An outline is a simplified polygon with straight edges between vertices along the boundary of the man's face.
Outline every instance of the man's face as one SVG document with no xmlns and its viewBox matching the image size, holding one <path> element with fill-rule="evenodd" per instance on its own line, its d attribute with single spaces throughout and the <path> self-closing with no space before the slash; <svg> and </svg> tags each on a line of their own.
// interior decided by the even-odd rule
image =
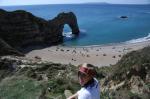
<svg viewBox="0 0 150 99">
<path fill-rule="evenodd" d="M 81 72 L 78 72 L 78 77 L 80 85 L 83 86 L 91 79 L 91 76 L 85 74 Z"/>
</svg>

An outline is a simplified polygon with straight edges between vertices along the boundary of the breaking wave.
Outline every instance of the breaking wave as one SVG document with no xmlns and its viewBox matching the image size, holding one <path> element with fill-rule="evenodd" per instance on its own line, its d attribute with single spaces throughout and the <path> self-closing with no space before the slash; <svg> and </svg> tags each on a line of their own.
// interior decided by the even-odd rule
<svg viewBox="0 0 150 99">
<path fill-rule="evenodd" d="M 71 33 L 73 32 L 63 32 L 63 36 L 69 38 L 74 38 L 75 36 L 75 35 Z M 80 29 L 81 34 L 82 33 L 86 33 L 86 30 L 84 29 Z"/>
<path fill-rule="evenodd" d="M 149 41 L 150 39 L 150 32 L 147 36 L 135 39 L 130 40 L 125 42 L 126 43 L 136 43 L 140 42 Z"/>
<path fill-rule="evenodd" d="M 71 33 L 73 32 L 63 32 L 63 36 L 69 38 L 73 38 L 74 36 L 75 35 Z"/>
</svg>

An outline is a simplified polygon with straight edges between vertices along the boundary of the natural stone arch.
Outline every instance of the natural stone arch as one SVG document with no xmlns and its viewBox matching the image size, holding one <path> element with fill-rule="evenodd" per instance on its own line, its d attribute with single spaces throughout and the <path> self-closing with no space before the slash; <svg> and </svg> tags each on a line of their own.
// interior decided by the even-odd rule
<svg viewBox="0 0 150 99">
<path fill-rule="evenodd" d="M 64 26 L 66 24 L 71 28 L 72 32 L 72 34 L 75 34 L 76 36 L 79 35 L 79 31 L 80 33 L 79 28 L 77 23 L 77 19 L 74 13 L 73 12 L 63 13 L 65 12 L 61 13 L 56 17 L 52 20 L 51 19 L 51 23 L 56 23 L 54 24 L 58 25 L 59 28 L 60 26 L 62 31 L 61 32 L 62 34 Z"/>
<path fill-rule="evenodd" d="M 58 16 L 53 19 L 48 21 L 41 18 L 35 16 L 28 12 L 21 10 L 17 10 L 12 12 L 8 12 L 4 10 L 0 9 L 0 57 L 1 55 L 5 55 L 16 54 L 21 55 L 19 51 L 17 50 L 21 50 L 21 49 L 31 45 L 44 45 L 49 46 L 59 44 L 63 42 L 63 38 L 62 31 L 63 33 L 64 24 L 68 24 L 71 29 L 73 34 L 78 35 L 79 35 L 79 30 L 76 17 L 74 13 L 72 12 L 66 13 L 62 13 L 58 14 Z"/>
</svg>

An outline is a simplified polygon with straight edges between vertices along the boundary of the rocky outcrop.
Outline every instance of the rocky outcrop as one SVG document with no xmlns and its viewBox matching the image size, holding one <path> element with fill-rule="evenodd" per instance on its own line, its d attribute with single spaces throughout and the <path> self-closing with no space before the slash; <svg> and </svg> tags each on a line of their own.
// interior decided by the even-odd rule
<svg viewBox="0 0 150 99">
<path fill-rule="evenodd" d="M 120 16 L 121 19 L 127 19 L 129 17 L 127 16 Z"/>
<path fill-rule="evenodd" d="M 28 12 L 22 10 L 12 11 L 14 12 L 9 12 L 2 10 L 0 10 L 0 55 L 8 55 L 12 54 L 23 55 L 17 50 L 19 50 L 24 47 L 31 45 L 51 45 L 59 44 L 63 42 L 63 34 L 62 36 L 63 29 L 65 24 L 68 24 L 72 30 L 72 33 L 76 35 L 77 37 L 79 34 L 79 30 L 76 17 L 74 13 L 73 12 L 65 13 L 60 13 L 58 16 L 51 20 L 47 21 L 41 18 L 35 16 Z"/>
<path fill-rule="evenodd" d="M 101 91 L 103 92 L 107 90 L 109 92 L 109 96 L 110 96 L 116 99 L 149 99 L 150 97 L 149 95 L 150 91 L 150 86 L 149 88 L 150 80 L 150 47 L 147 47 L 141 50 L 135 51 L 129 53 L 124 56 L 123 57 L 117 64 L 111 67 L 112 69 L 111 73 L 106 76 L 101 82 Z M 130 96 L 128 97 L 123 97 L 125 96 Z M 120 94 L 120 95 L 118 94 L 119 92 Z"/>
</svg>

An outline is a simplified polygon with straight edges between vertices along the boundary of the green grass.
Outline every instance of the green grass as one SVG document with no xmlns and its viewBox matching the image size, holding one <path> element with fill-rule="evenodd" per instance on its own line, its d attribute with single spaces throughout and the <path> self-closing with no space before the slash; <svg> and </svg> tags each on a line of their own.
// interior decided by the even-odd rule
<svg viewBox="0 0 150 99">
<path fill-rule="evenodd" d="M 41 82 L 38 82 L 28 78 L 24 77 L 13 77 L 5 79 L 0 83 L 0 99 L 36 99 L 37 96 L 38 98 L 42 90 L 42 87 Z"/>
<path fill-rule="evenodd" d="M 106 92 L 101 92 L 100 95 L 100 99 L 111 99 L 113 98 L 110 98 L 109 93 L 108 91 L 104 91 Z"/>
</svg>

